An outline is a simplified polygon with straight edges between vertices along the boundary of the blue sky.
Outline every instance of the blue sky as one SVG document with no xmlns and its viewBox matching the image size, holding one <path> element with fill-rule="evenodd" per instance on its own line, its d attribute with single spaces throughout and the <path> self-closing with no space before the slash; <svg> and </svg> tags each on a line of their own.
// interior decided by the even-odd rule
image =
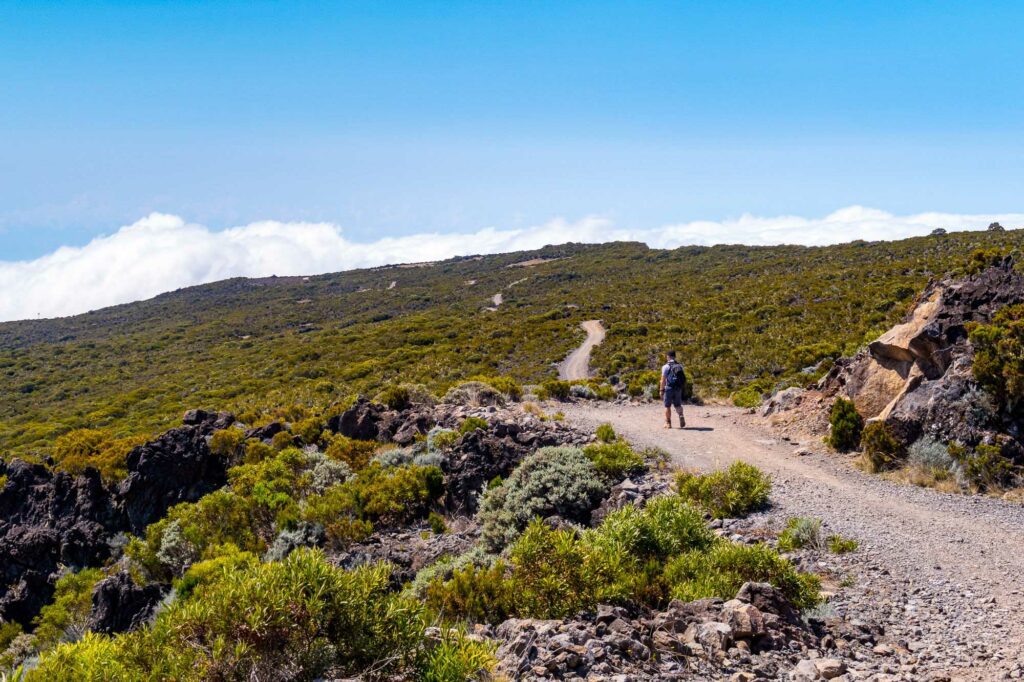
<svg viewBox="0 0 1024 682">
<path fill-rule="evenodd" d="M 955 214 L 1004 214 L 1020 210 L 1024 171 L 1024 44 L 1015 28 L 1024 25 L 1024 4 L 1012 2 L 359 2 L 21 2 L 0 5 L 0 264 L 39 259 L 63 245 L 79 247 L 159 211 L 217 231 L 262 220 L 330 222 L 355 242 L 434 232 L 471 233 L 486 227 L 509 230 L 598 216 L 619 228 L 640 230 L 698 220 L 726 222 L 744 215 L 821 217 L 853 204 L 905 215 L 934 211 Z M 744 238 L 722 227 L 721 242 Z"/>
<path fill-rule="evenodd" d="M 1024 4 L 1008 2 L 709 3 L 435 2 L 300 3 L 220 2 L 19 2 L 0 5 L 0 226 L 6 260 L 36 257 L 63 243 L 78 244 L 156 211 L 177 213 L 217 228 L 267 218 L 334 221 L 355 237 L 532 224 L 558 216 L 604 215 L 631 226 L 755 213 L 821 214 L 854 203 L 896 211 L 1004 211 L 1018 208 L 1024 173 L 1022 98 L 1024 43 L 1012 28 L 1024 25 Z"/>
</svg>

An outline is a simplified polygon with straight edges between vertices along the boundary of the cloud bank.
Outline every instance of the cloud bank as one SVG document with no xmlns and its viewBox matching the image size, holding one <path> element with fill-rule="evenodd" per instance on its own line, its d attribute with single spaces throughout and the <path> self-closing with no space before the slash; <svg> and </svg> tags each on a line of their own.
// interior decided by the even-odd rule
<svg viewBox="0 0 1024 682">
<path fill-rule="evenodd" d="M 933 228 L 983 229 L 997 220 L 1008 228 L 1024 226 L 1024 214 L 972 215 L 932 213 L 899 216 L 880 210 L 852 205 L 820 218 L 792 216 L 766 217 L 744 215 L 734 220 L 689 222 L 650 228 L 623 228 L 602 217 L 589 217 L 576 221 L 558 219 L 525 229 L 484 229 L 471 233 L 427 233 L 362 242 L 348 240 L 339 226 L 326 223 L 292 223 L 265 221 L 218 231 L 158 212 L 80 247 L 64 247 L 32 261 L 0 262 L 0 321 L 72 315 L 111 305 L 149 298 L 163 292 L 237 276 L 306 275 L 396 263 L 438 260 L 458 255 L 496 253 L 539 248 L 545 245 L 572 242 L 597 243 L 618 240 L 640 241 L 657 248 L 728 243 L 756 245 L 792 244 L 821 245 L 860 239 L 889 240 L 928 234 Z"/>
</svg>

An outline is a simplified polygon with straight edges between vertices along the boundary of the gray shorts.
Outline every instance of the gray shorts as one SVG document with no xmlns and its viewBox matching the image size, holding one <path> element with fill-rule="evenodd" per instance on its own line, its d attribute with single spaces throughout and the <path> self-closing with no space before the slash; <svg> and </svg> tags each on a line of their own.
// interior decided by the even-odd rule
<svg viewBox="0 0 1024 682">
<path fill-rule="evenodd" d="M 665 407 L 673 407 L 681 408 L 683 403 L 683 390 L 681 387 L 676 389 L 665 389 L 663 399 Z"/>
</svg>

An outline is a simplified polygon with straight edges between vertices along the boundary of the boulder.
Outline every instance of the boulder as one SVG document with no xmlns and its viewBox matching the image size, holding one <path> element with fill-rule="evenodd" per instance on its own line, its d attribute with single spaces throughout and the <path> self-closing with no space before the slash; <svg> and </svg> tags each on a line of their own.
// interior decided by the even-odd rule
<svg viewBox="0 0 1024 682">
<path fill-rule="evenodd" d="M 137 629 L 148 622 L 158 604 L 165 594 L 165 588 L 156 584 L 141 586 L 136 583 L 127 571 L 120 571 L 100 581 L 94 589 L 92 596 L 92 608 L 88 623 L 88 629 L 101 633 L 112 634 Z"/>
<path fill-rule="evenodd" d="M 771 396 L 761 409 L 761 416 L 767 416 L 792 409 L 800 404 L 805 393 L 804 389 L 797 387 L 791 387 L 777 392 Z"/>
<path fill-rule="evenodd" d="M 210 452 L 207 439 L 218 426 L 217 420 L 210 420 L 169 430 L 154 440 L 134 448 L 127 457 L 128 475 L 118 486 L 116 494 L 125 514 L 128 530 L 136 534 L 140 533 L 151 523 L 161 518 L 171 506 L 183 502 L 194 501 L 226 484 L 227 460 Z"/>
<path fill-rule="evenodd" d="M 841 395 L 852 400 L 863 418 L 884 421 L 906 445 L 926 434 L 944 442 L 957 441 L 970 445 L 997 439 L 998 432 L 1015 433 L 1016 424 L 999 424 L 999 418 L 981 395 L 972 374 L 973 350 L 968 338 L 968 325 L 989 322 L 996 311 L 1005 306 L 1024 303 L 1024 276 L 1015 269 L 1012 259 L 1007 258 L 1000 264 L 968 278 L 942 280 L 929 285 L 905 320 L 872 342 L 866 350 L 851 358 L 840 359 L 818 387 L 826 396 Z"/>
<path fill-rule="evenodd" d="M 384 406 L 370 401 L 364 398 L 360 398 L 347 410 L 330 418 L 327 423 L 327 429 L 347 437 L 362 440 L 389 440 L 397 428 L 397 414 Z"/>
</svg>

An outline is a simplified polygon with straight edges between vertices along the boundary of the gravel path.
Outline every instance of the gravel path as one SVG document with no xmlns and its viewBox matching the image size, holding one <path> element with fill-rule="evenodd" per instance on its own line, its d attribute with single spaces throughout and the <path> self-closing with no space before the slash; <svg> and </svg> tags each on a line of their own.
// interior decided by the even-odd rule
<svg viewBox="0 0 1024 682">
<path fill-rule="evenodd" d="M 592 349 L 603 341 L 605 334 L 605 329 L 599 320 L 589 320 L 581 323 L 581 327 L 588 333 L 584 342 L 567 357 L 559 366 L 559 378 L 563 380 L 574 380 L 587 379 L 590 375 L 589 362 Z"/>
<path fill-rule="evenodd" d="M 757 417 L 737 408 L 718 406 L 687 408 L 687 430 L 662 430 L 662 409 L 657 405 L 581 404 L 566 409 L 567 419 L 589 429 L 607 421 L 636 446 L 657 446 L 671 453 L 674 465 L 707 470 L 742 459 L 773 475 L 773 508 L 764 514 L 767 523 L 780 529 L 789 516 L 812 516 L 822 519 L 827 532 L 855 538 L 862 544 L 854 554 L 833 558 L 818 568 L 840 572 L 847 579 L 831 601 L 838 617 L 882 625 L 892 650 L 865 664 L 874 679 L 929 680 L 1024 679 L 1024 596 L 1024 507 L 988 498 L 952 495 L 892 483 L 855 469 L 846 457 L 827 452 L 821 443 L 794 443 L 779 438 Z"/>
</svg>

